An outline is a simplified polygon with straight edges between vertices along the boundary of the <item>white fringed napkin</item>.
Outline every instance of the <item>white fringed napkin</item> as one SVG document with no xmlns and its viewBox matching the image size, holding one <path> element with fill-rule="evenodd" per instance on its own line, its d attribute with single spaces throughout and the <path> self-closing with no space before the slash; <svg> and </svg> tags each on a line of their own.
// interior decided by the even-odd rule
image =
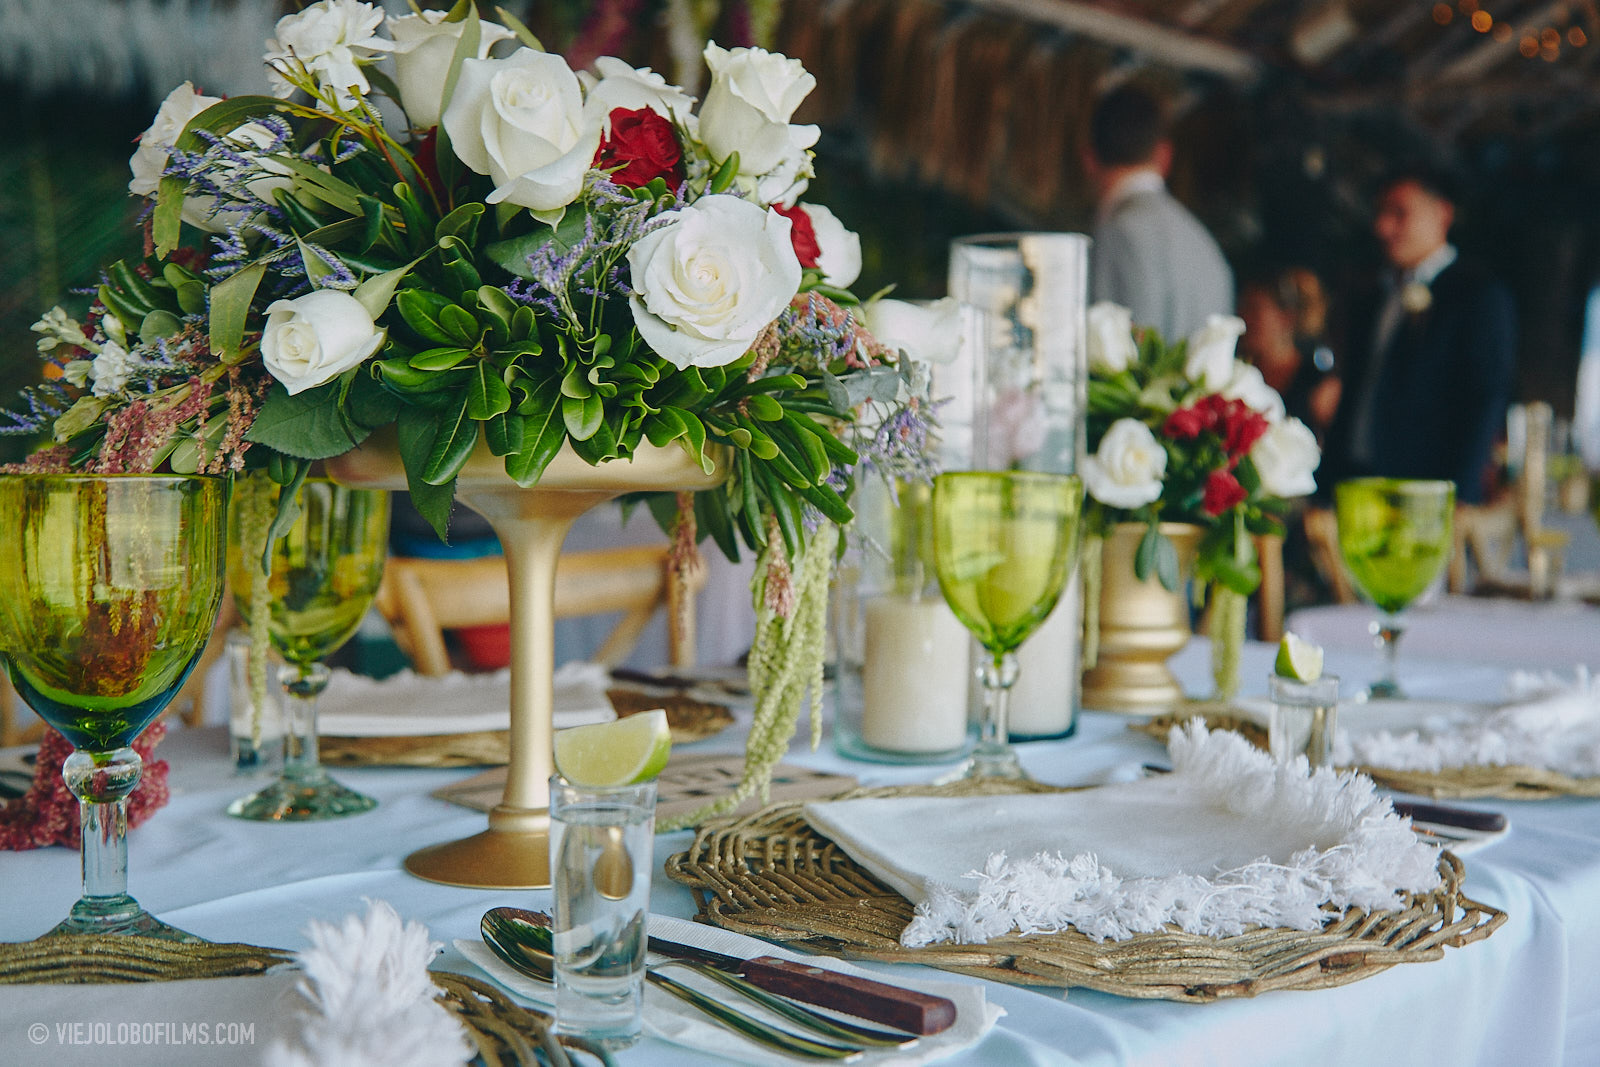
<svg viewBox="0 0 1600 1067">
<path fill-rule="evenodd" d="M 1403 700 L 1341 703 L 1332 753 L 1333 762 L 1341 766 L 1361 765 L 1396 770 L 1435 772 L 1467 766 L 1526 766 L 1581 778 L 1600 776 L 1600 682 L 1580 666 L 1574 679 L 1547 673 L 1517 672 L 1507 684 L 1507 703 L 1487 704 Z M 1261 701 L 1240 701 L 1240 706 L 1250 719 L 1266 728 L 1271 704 Z"/>
<path fill-rule="evenodd" d="M 336 670 L 318 705 L 318 732 L 329 737 L 391 737 L 440 735 L 509 729 L 510 670 L 481 674 L 455 672 L 435 677 L 417 675 L 409 669 L 379 680 L 342 670 Z M 609 675 L 601 664 L 575 661 L 561 665 L 553 677 L 556 729 L 615 719 L 615 713 L 605 693 Z"/>
<path fill-rule="evenodd" d="M 1197 935 L 1226 936 L 1257 926 L 1315 930 L 1328 918 L 1323 905 L 1395 911 L 1402 892 L 1430 890 L 1439 884 L 1435 850 L 1421 843 L 1365 776 L 1308 770 L 1304 761 L 1284 769 L 1235 733 L 1208 731 L 1198 721 L 1172 731 L 1169 748 L 1174 773 L 1078 792 L 971 797 L 866 798 L 806 805 L 809 824 L 918 907 L 900 942 L 910 948 L 943 941 L 978 943 L 1012 932 L 1058 932 L 1070 925 L 1095 940 L 1121 940 L 1171 923 Z"/>
</svg>

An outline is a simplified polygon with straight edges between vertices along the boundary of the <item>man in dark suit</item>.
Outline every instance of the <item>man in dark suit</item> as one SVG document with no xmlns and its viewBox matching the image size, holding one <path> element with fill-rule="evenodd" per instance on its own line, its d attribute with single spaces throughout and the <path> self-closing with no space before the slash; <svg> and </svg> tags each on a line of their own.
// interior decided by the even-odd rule
<svg viewBox="0 0 1600 1067">
<path fill-rule="evenodd" d="M 1399 173 L 1383 184 L 1373 228 L 1389 266 L 1378 286 L 1352 301 L 1345 365 L 1343 400 L 1331 430 L 1320 480 L 1328 489 L 1338 479 L 1366 475 L 1453 480 L 1459 502 L 1476 503 L 1484 498 L 1491 448 L 1503 422 L 1515 360 L 1515 315 L 1509 290 L 1478 264 L 1460 256 L 1447 237 L 1455 216 L 1455 199 L 1447 177 L 1422 170 Z"/>
</svg>

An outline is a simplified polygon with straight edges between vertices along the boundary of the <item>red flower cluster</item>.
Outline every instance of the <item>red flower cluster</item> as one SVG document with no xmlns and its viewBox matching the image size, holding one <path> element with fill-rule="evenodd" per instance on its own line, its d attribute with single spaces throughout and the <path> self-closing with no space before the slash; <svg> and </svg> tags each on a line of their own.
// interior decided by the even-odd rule
<svg viewBox="0 0 1600 1067">
<path fill-rule="evenodd" d="M 802 267 L 808 269 L 818 267 L 821 253 L 812 221 L 804 209 L 797 204 L 793 207 L 787 208 L 773 204 L 773 210 L 789 219 L 792 223 L 791 240 L 796 255 Z"/>
<path fill-rule="evenodd" d="M 69 792 L 62 777 L 62 765 L 74 748 L 59 732 L 47 729 L 39 748 L 31 787 L 25 795 L 0 804 L 0 850 L 23 850 L 57 844 L 77 848 L 80 842 L 79 800 Z M 165 724 L 158 721 L 145 730 L 132 746 L 145 762 L 138 786 L 129 797 L 128 826 L 134 828 L 169 801 L 168 763 L 153 758 L 154 749 L 166 733 Z"/>
<path fill-rule="evenodd" d="M 1190 407 L 1174 411 L 1163 424 L 1163 434 L 1175 440 L 1186 440 L 1195 438 L 1206 432 L 1214 433 L 1222 439 L 1225 451 L 1233 463 L 1245 455 L 1269 428 L 1268 420 L 1239 399 L 1229 400 L 1217 393 L 1202 398 Z"/>
<path fill-rule="evenodd" d="M 672 123 L 649 108 L 631 109 L 617 108 L 610 112 L 610 134 L 602 140 L 594 161 L 595 168 L 611 172 L 610 179 L 618 185 L 633 188 L 645 186 L 657 177 L 663 178 L 669 187 L 675 187 L 685 180 L 681 149 Z"/>
<path fill-rule="evenodd" d="M 1192 440 L 1204 433 L 1213 433 L 1220 439 L 1227 458 L 1227 465 L 1210 472 L 1205 484 L 1201 506 L 1209 516 L 1218 516 L 1244 501 L 1248 494 L 1233 473 L 1233 469 L 1270 427 L 1268 420 L 1241 400 L 1224 398 L 1219 394 L 1211 394 L 1202 398 L 1190 407 L 1174 411 L 1163 424 L 1162 433 L 1174 440 Z"/>
</svg>

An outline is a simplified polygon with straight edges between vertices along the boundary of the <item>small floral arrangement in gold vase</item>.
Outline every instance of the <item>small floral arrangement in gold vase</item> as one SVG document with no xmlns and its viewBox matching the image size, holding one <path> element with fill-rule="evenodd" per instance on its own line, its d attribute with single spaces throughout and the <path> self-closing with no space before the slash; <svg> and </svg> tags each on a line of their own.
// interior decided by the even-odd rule
<svg viewBox="0 0 1600 1067">
<path fill-rule="evenodd" d="M 739 799 L 764 789 L 809 687 L 813 715 L 820 700 L 827 578 L 856 478 L 869 470 L 893 477 L 921 469 L 927 376 L 917 363 L 874 337 L 850 285 L 860 270 L 859 241 L 824 206 L 804 202 L 819 128 L 790 121 L 816 81 L 798 61 L 757 48 L 705 47 L 710 84 L 701 102 L 653 72 L 609 56 L 576 71 L 502 10 L 500 22 L 479 19 L 473 4 L 394 17 L 361 0 L 322 0 L 280 20 L 265 50 L 275 95 L 214 99 L 185 83 L 168 96 L 132 158 L 132 193 L 147 198 L 145 256 L 109 266 L 83 323 L 54 308 L 35 326 L 57 379 L 28 392 L 4 429 L 45 438 L 26 469 L 261 474 L 292 487 L 314 462 L 340 456 L 391 426 L 415 504 L 443 533 L 462 465 L 486 446 L 518 485 L 533 486 L 563 448 L 592 466 L 627 460 L 645 446 L 681 448 L 705 469 L 728 472 L 713 489 L 647 501 L 684 553 L 708 535 L 727 555 L 758 554 L 757 723 Z"/>
<path fill-rule="evenodd" d="M 1209 598 L 1216 689 L 1224 699 L 1236 692 L 1247 599 L 1262 581 L 1253 535 L 1280 533 L 1288 499 L 1312 493 L 1320 454 L 1313 432 L 1296 418 L 1286 417 L 1283 401 L 1256 368 L 1235 358 L 1236 343 L 1246 327 L 1236 316 L 1213 316 L 1194 335 L 1170 344 L 1151 329 L 1134 329 L 1128 308 L 1100 302 L 1089 309 L 1088 457 L 1082 469 L 1089 502 L 1086 514 L 1086 665 L 1093 668 L 1086 683 L 1085 704 L 1096 707 L 1095 672 L 1106 666 L 1096 660 L 1115 650 L 1096 640 L 1108 634 L 1116 604 L 1142 602 L 1136 590 L 1103 596 L 1112 582 L 1126 579 L 1176 595 L 1188 570 L 1193 572 L 1196 602 Z M 1163 662 L 1175 647 L 1149 662 L 1143 680 L 1101 695 L 1127 707 L 1168 702 L 1182 697 Z M 1187 636 L 1187 608 L 1179 598 L 1172 619 L 1182 625 L 1178 648 Z M 1115 573 L 1103 564 L 1115 558 Z"/>
</svg>

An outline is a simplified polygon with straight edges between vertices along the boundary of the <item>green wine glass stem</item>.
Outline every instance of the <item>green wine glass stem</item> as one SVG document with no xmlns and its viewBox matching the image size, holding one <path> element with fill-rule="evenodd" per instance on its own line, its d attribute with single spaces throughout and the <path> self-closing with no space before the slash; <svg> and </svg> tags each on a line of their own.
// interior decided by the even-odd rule
<svg viewBox="0 0 1600 1067">
<path fill-rule="evenodd" d="M 286 695 L 286 739 L 284 777 L 300 783 L 327 777 L 320 763 L 317 724 L 317 705 L 321 694 L 329 683 L 331 672 L 323 663 L 317 662 L 304 667 L 292 665 L 284 667 L 280 675 L 280 683 Z"/>
<path fill-rule="evenodd" d="M 980 666 L 978 674 L 984 690 L 984 711 L 968 777 L 1026 778 L 1015 751 L 1009 744 L 1009 703 L 1011 690 L 1018 676 L 1018 662 L 1013 652 L 998 653 Z"/>
<path fill-rule="evenodd" d="M 63 778 L 70 792 L 80 800 L 83 896 L 71 911 L 66 925 L 78 932 L 117 932 L 142 914 L 142 909 L 127 892 L 127 826 L 128 798 L 138 784 L 142 771 L 142 758 L 129 746 L 102 753 L 73 752 L 63 763 Z"/>
<path fill-rule="evenodd" d="M 1397 675 L 1397 660 L 1398 644 L 1404 630 L 1400 616 L 1395 613 L 1386 613 L 1372 622 L 1369 627 L 1380 655 L 1380 676 L 1367 690 L 1369 698 L 1396 699 L 1401 696 Z"/>
</svg>

